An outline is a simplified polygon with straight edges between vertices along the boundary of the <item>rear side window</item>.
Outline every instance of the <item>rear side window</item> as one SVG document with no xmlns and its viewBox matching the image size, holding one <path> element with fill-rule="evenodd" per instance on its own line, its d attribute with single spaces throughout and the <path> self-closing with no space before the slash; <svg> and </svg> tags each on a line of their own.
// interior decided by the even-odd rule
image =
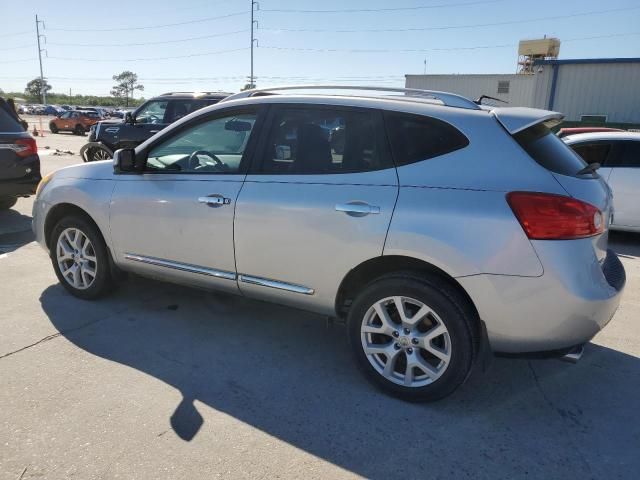
<svg viewBox="0 0 640 480">
<path fill-rule="evenodd" d="M 618 143 L 619 152 L 614 161 L 611 166 L 624 167 L 640 167 L 640 141 L 624 141 Z"/>
<path fill-rule="evenodd" d="M 21 126 L 4 108 L 0 107 L 0 133 L 12 133 L 23 132 L 24 130 Z"/>
<path fill-rule="evenodd" d="M 587 165 L 585 161 L 567 145 L 555 135 L 551 131 L 546 125 L 540 123 L 526 129 L 514 135 L 515 139 L 524 150 L 539 164 L 548 170 L 563 175 L 574 176 Z"/>
<path fill-rule="evenodd" d="M 607 159 L 611 150 L 611 144 L 604 142 L 574 145 L 570 146 L 579 156 L 589 164 L 598 163 L 602 166 L 607 166 Z"/>
<path fill-rule="evenodd" d="M 401 166 L 440 156 L 463 148 L 469 145 L 469 140 L 458 130 L 448 123 L 432 118 L 419 115 L 385 112 L 385 122 L 394 158 L 397 166 Z"/>
</svg>

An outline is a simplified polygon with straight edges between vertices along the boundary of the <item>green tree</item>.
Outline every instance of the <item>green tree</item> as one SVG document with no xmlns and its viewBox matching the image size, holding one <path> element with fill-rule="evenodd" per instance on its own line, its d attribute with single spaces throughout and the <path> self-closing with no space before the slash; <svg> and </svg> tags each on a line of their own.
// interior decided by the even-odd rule
<svg viewBox="0 0 640 480">
<path fill-rule="evenodd" d="M 39 101 L 43 92 L 49 92 L 53 87 L 45 80 L 41 80 L 40 78 L 36 78 L 27 83 L 25 90 L 25 93 L 31 101 Z"/>
<path fill-rule="evenodd" d="M 144 90 L 144 86 L 138 83 L 138 75 L 130 71 L 123 71 L 123 72 L 112 77 L 118 83 L 111 89 L 111 95 L 120 99 L 124 98 L 126 106 L 129 107 L 129 98 L 133 99 L 133 94 L 135 90 Z"/>
</svg>

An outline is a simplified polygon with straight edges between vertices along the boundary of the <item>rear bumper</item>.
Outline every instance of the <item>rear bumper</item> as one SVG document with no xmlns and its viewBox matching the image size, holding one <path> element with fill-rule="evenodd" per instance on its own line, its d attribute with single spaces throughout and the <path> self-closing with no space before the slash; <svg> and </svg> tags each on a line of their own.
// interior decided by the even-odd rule
<svg viewBox="0 0 640 480">
<path fill-rule="evenodd" d="M 34 155 L 19 160 L 2 172 L 3 176 L 5 175 L 10 178 L 0 179 L 0 196 L 28 196 L 34 194 L 38 184 L 41 180 L 39 156 Z"/>
<path fill-rule="evenodd" d="M 624 268 L 615 253 L 609 250 L 602 265 L 597 260 L 588 239 L 584 239 L 586 249 L 572 242 L 536 242 L 535 248 L 545 268 L 544 274 L 539 277 L 525 277 L 494 275 L 476 275 L 457 279 L 473 300 L 480 315 L 486 324 L 488 337 L 493 351 L 503 353 L 527 353 L 566 350 L 589 341 L 609 322 L 618 308 L 626 280 Z"/>
</svg>

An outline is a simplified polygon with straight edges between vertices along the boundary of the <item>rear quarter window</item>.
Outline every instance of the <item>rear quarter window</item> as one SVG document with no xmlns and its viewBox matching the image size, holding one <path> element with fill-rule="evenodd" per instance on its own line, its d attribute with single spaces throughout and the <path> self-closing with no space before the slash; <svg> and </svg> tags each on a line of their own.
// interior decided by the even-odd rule
<svg viewBox="0 0 640 480">
<path fill-rule="evenodd" d="M 548 170 L 560 174 L 570 176 L 574 176 L 587 165 L 585 161 L 567 145 L 560 139 L 544 124 L 540 123 L 526 129 L 514 135 L 514 138 L 523 149 L 539 164 Z"/>
<path fill-rule="evenodd" d="M 385 112 L 384 119 L 396 166 L 401 166 L 433 158 L 464 148 L 470 144 L 468 138 L 454 127 L 446 122 L 433 118 L 419 115 L 389 112 Z"/>
</svg>

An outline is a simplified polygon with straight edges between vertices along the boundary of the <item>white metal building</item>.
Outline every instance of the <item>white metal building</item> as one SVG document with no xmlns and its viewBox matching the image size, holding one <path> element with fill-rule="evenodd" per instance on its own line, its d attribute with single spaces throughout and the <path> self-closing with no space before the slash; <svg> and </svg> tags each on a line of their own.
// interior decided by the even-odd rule
<svg viewBox="0 0 640 480">
<path fill-rule="evenodd" d="M 533 75 L 516 74 L 458 75 L 406 75 L 406 87 L 450 91 L 474 99 L 484 94 L 509 102 L 508 106 L 526 106 L 559 111 L 565 114 L 565 119 L 570 121 L 591 120 L 603 122 L 640 124 L 640 58 L 611 58 L 609 59 L 596 59 L 542 60 L 536 61 Z"/>
</svg>

